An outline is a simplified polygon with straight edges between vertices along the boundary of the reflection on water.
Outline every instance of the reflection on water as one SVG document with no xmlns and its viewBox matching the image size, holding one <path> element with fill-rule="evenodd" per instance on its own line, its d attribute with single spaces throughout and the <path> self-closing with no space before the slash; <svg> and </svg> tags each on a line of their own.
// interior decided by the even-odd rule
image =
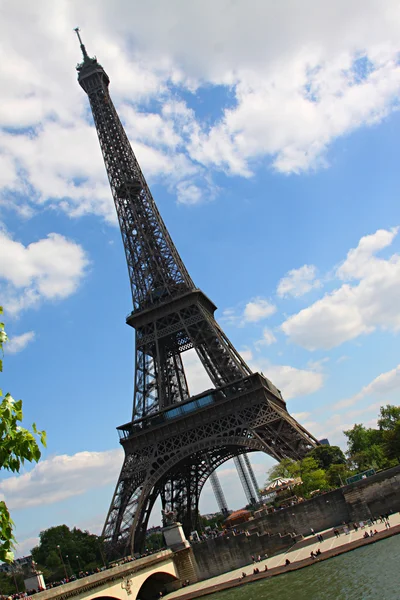
<svg viewBox="0 0 400 600">
<path fill-rule="evenodd" d="M 400 600 L 400 534 L 389 539 L 381 541 L 328 560 L 314 566 L 290 573 L 209 596 L 210 600 L 378 600 Z"/>
</svg>

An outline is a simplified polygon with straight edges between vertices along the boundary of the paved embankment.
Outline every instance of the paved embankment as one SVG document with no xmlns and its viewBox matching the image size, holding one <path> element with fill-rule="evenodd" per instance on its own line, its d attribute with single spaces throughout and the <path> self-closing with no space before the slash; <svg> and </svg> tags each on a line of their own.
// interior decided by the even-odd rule
<svg viewBox="0 0 400 600">
<path fill-rule="evenodd" d="M 171 593 L 166 596 L 169 600 L 177 599 L 182 600 L 190 600 L 234 587 L 238 587 L 259 580 L 304 568 L 363 546 L 373 543 L 400 533 L 400 513 L 390 516 L 390 529 L 386 528 L 384 523 L 377 523 L 371 527 L 363 529 L 353 530 L 347 534 L 342 533 L 338 538 L 331 535 L 332 530 L 321 532 L 325 540 L 320 544 L 315 536 L 308 536 L 299 544 L 295 544 L 291 550 L 264 560 L 256 564 L 261 573 L 253 575 L 253 564 L 192 585 Z M 370 529 L 379 531 L 372 537 L 364 538 L 364 533 Z M 311 551 L 315 552 L 319 548 L 322 554 L 315 559 L 310 556 Z M 243 580 L 241 577 L 243 571 L 247 575 Z M 290 559 L 290 564 L 285 566 L 286 559 Z M 266 564 L 269 570 L 264 571 Z"/>
</svg>

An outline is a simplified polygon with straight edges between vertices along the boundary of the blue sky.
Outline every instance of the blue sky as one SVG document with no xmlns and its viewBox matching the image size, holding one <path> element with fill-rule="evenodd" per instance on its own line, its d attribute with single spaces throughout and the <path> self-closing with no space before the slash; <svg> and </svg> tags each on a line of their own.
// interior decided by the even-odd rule
<svg viewBox="0 0 400 600">
<path fill-rule="evenodd" d="M 35 544 L 39 530 L 62 523 L 100 532 L 122 461 L 115 427 L 129 420 L 132 411 L 134 332 L 124 324 L 131 305 L 127 268 L 102 159 L 85 95 L 76 82 L 75 64 L 80 60 L 79 47 L 71 29 L 79 23 L 89 54 L 96 54 L 111 79 L 110 91 L 166 223 L 195 283 L 218 305 L 217 320 L 254 370 L 261 370 L 282 390 L 290 411 L 317 437 L 326 437 L 346 448 L 342 430 L 356 422 L 374 425 L 380 404 L 397 403 L 400 386 L 399 344 L 400 312 L 400 235 L 398 154 L 400 67 L 398 63 L 400 10 L 396 1 L 337 3 L 323 10 L 317 1 L 291 2 L 191 2 L 163 2 L 87 1 L 83 7 L 76 1 L 53 3 L 45 0 L 37 6 L 24 1 L 1 8 L 2 39 L 0 125 L 0 291 L 9 337 L 2 388 L 23 399 L 26 425 L 34 421 L 48 432 L 48 446 L 39 465 L 0 481 L 0 492 L 12 509 L 22 554 Z M 230 508 L 240 507 L 245 500 L 230 462 L 218 470 Z M 209 383 L 191 354 L 184 356 L 192 392 L 201 392 Z M 261 485 L 273 460 L 258 453 L 251 457 Z M 203 513 L 217 509 L 210 489 L 206 486 L 200 505 Z"/>
</svg>

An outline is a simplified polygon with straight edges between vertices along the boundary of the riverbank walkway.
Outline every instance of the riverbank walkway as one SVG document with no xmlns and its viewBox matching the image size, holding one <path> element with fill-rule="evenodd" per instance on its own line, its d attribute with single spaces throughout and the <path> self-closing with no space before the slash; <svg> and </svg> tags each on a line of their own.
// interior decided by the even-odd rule
<svg viewBox="0 0 400 600">
<path fill-rule="evenodd" d="M 390 528 L 386 528 L 385 523 L 376 522 L 375 524 L 356 531 L 351 527 L 349 534 L 341 533 L 339 537 L 334 536 L 332 528 L 319 532 L 325 538 L 322 543 L 318 542 L 316 535 L 310 535 L 306 537 L 287 551 L 263 560 L 255 565 L 251 562 L 246 566 L 194 584 L 173 592 L 164 597 L 170 600 L 176 599 L 185 600 L 199 597 L 252 581 L 279 574 L 307 566 L 325 559 L 361 546 L 395 534 L 400 532 L 400 513 L 396 513 L 389 516 Z M 369 534 L 370 529 L 379 531 L 375 537 L 363 539 L 366 530 Z M 315 553 L 317 549 L 321 549 L 321 555 L 315 560 L 310 557 L 311 550 Z M 259 569 L 260 575 L 253 575 L 254 566 Z M 248 576 L 240 582 L 243 571 Z M 290 561 L 290 565 L 285 565 L 286 558 Z M 265 564 L 269 569 L 265 573 Z M 342 532 L 342 527 L 337 528 Z"/>
</svg>

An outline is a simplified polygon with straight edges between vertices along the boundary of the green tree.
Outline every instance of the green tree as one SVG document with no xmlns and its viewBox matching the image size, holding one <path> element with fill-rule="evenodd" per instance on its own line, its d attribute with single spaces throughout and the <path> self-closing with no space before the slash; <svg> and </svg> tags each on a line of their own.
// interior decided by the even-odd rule
<svg viewBox="0 0 400 600">
<path fill-rule="evenodd" d="M 269 481 L 282 477 L 282 478 L 286 478 L 295 477 L 299 476 L 300 470 L 299 463 L 290 459 L 283 459 L 271 468 L 268 473 Z"/>
<path fill-rule="evenodd" d="M 46 434 L 42 431 L 38 431 L 34 423 L 31 431 L 20 426 L 23 416 L 21 400 L 15 401 L 8 392 L 4 397 L 0 389 L 0 468 L 13 472 L 18 473 L 25 462 L 36 462 L 40 459 L 41 453 L 37 439 L 37 437 L 42 445 L 46 446 Z M 5 502 L 0 500 L 0 561 L 12 563 L 14 556 L 12 551 L 15 540 L 13 533 L 13 522 Z M 3 355 L 3 346 L 7 341 L 7 335 L 4 329 L 4 324 L 0 322 L 0 354 Z M 0 357 L 0 372 L 2 372 L 3 363 Z M 4 313 L 2 307 L 0 307 L 0 314 Z"/>
<path fill-rule="evenodd" d="M 0 573 L 0 595 L 7 596 L 14 594 L 18 591 L 20 592 L 25 590 L 24 581 L 24 575 L 20 572 L 15 572 L 13 573 Z"/>
<path fill-rule="evenodd" d="M 390 430 L 384 431 L 383 438 L 384 436 L 384 451 L 388 459 L 396 462 L 400 462 L 400 418 L 394 425 Z"/>
<path fill-rule="evenodd" d="M 40 570 L 47 569 L 49 573 L 48 577 L 51 582 L 65 576 L 61 556 L 68 573 L 70 574 L 69 564 L 74 573 L 78 573 L 80 569 L 87 570 L 102 566 L 104 563 L 105 552 L 104 543 L 102 538 L 87 531 L 83 531 L 77 528 L 69 529 L 65 524 L 47 529 L 39 534 L 39 545 L 32 549 L 32 555 Z"/>
<path fill-rule="evenodd" d="M 326 474 L 324 470 L 320 468 L 316 460 L 311 457 L 305 457 L 300 463 L 301 471 L 300 476 L 302 480 L 302 484 L 298 486 L 298 490 L 303 496 L 308 497 L 312 491 L 319 490 L 327 490 L 329 487 Z"/>
<path fill-rule="evenodd" d="M 164 537 L 162 533 L 160 532 L 155 532 L 153 533 L 152 533 L 146 537 L 146 543 L 145 541 L 146 550 L 155 551 L 165 547 Z"/>
<path fill-rule="evenodd" d="M 380 469 L 389 466 L 383 445 L 383 432 L 378 429 L 366 428 L 361 424 L 355 424 L 352 429 L 343 432 L 347 438 L 348 449 L 347 453 L 350 462 L 356 470 L 361 471 L 371 468 Z"/>
<path fill-rule="evenodd" d="M 354 455 L 368 451 L 369 448 L 372 444 L 372 439 L 374 435 L 373 430 L 365 428 L 363 424 L 355 424 L 351 429 L 343 432 L 347 438 L 347 442 L 348 448 L 347 452 L 350 457 Z"/>
<path fill-rule="evenodd" d="M 380 416 L 378 420 L 378 426 L 381 431 L 390 431 L 396 428 L 396 426 L 400 420 L 400 407 L 392 405 L 388 405 L 380 407 Z"/>
<path fill-rule="evenodd" d="M 318 463 L 319 467 L 325 470 L 329 468 L 333 464 L 346 464 L 346 458 L 344 454 L 341 449 L 337 446 L 320 445 L 315 448 L 309 452 L 308 456 L 312 457 Z"/>
<path fill-rule="evenodd" d="M 293 492 L 304 497 L 309 497 L 310 492 L 318 489 L 323 490 L 329 489 L 329 485 L 325 471 L 319 467 L 318 462 L 313 458 L 309 456 L 300 461 L 293 461 L 289 459 L 284 459 L 278 464 L 273 467 L 268 473 L 270 480 L 280 477 L 291 478 L 301 478 L 302 483 L 293 488 Z"/>
<path fill-rule="evenodd" d="M 221 513 L 216 513 L 210 518 L 209 519 L 202 515 L 199 515 L 199 527 L 200 531 L 204 531 L 205 527 L 210 527 L 213 529 L 218 528 L 223 524 L 226 519 L 227 515 L 225 515 Z"/>
<path fill-rule="evenodd" d="M 346 484 L 346 479 L 351 475 L 351 471 L 346 464 L 331 464 L 329 468 L 327 469 L 326 474 L 328 483 L 330 487 L 335 488 L 339 487 Z"/>
</svg>

